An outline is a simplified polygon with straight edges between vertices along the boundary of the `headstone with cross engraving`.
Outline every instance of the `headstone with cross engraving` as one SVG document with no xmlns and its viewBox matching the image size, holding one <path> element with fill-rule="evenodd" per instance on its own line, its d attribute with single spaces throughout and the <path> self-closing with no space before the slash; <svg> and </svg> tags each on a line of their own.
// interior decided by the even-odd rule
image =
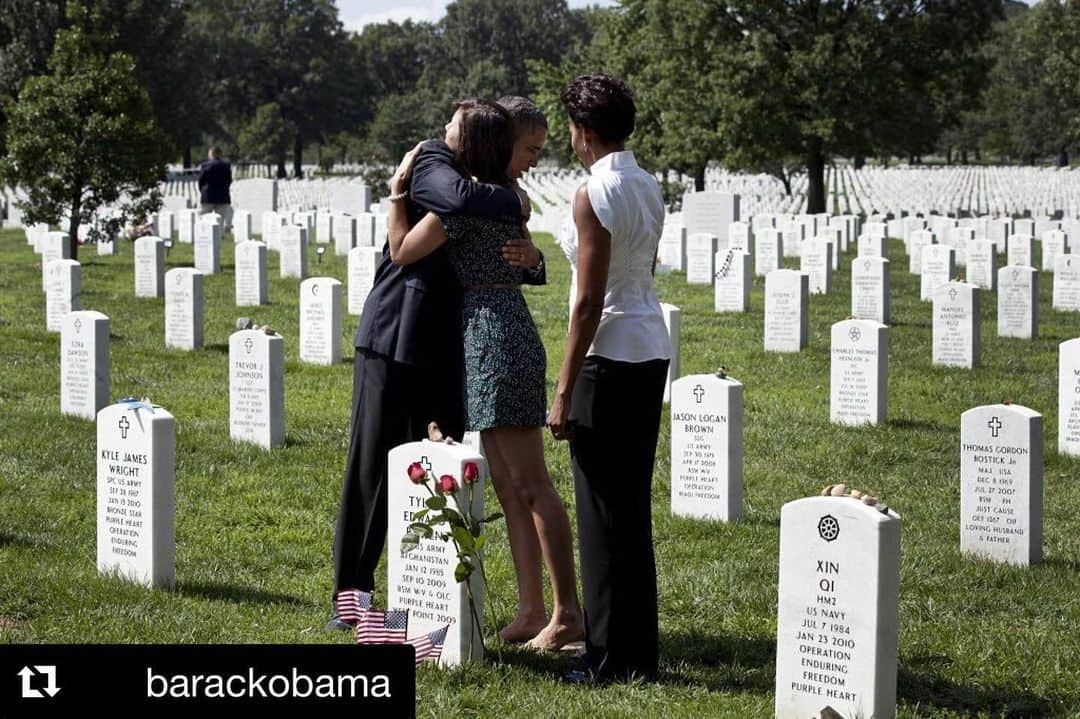
<svg viewBox="0 0 1080 719">
<path fill-rule="evenodd" d="M 135 239 L 134 248 L 135 280 L 135 296 L 143 298 L 158 298 L 164 296 L 165 251 L 164 242 L 160 237 L 146 236 Z"/>
<path fill-rule="evenodd" d="M 1009 237 L 1007 251 L 1007 265 L 1023 265 L 1034 266 L 1033 262 L 1032 245 L 1033 239 L 1031 235 L 1025 234 L 1014 234 Z"/>
<path fill-rule="evenodd" d="M 716 271 L 714 285 L 714 308 L 716 312 L 748 312 L 751 283 L 751 255 L 739 249 L 728 249 L 717 252 L 715 260 Z"/>
<path fill-rule="evenodd" d="M 99 312 L 87 310 L 70 312 L 63 320 L 61 334 L 60 395 L 61 413 L 91 420 L 95 418 L 98 411 L 108 403 L 110 380 L 109 318 Z"/>
<path fill-rule="evenodd" d="M 779 719 L 854 717 L 893 719 L 896 715 L 896 687 L 899 629 L 899 601 L 901 516 L 881 505 L 872 506 L 854 498 L 825 496 L 800 499 L 787 503 L 781 508 L 775 701 L 774 715 Z"/>
<path fill-rule="evenodd" d="M 671 512 L 678 516 L 734 521 L 741 517 L 742 501 L 743 438 L 743 384 L 729 377 L 709 374 L 684 376 L 672 384 L 671 418 Z"/>
<path fill-rule="evenodd" d="M 342 352 L 341 345 L 343 327 L 342 302 L 342 285 L 338 280 L 328 277 L 314 277 L 306 280 L 300 284 L 300 361 L 331 366 L 341 361 Z"/>
<path fill-rule="evenodd" d="M 51 260 L 46 267 L 47 286 L 46 291 L 46 324 L 48 332 L 60 332 L 64 318 L 68 313 L 81 309 L 82 290 L 81 285 L 81 266 L 79 262 L 69 259 Z"/>
<path fill-rule="evenodd" d="M 284 339 L 278 335 L 269 335 L 261 330 L 243 330 L 232 333 L 229 340 L 230 389 L 229 420 L 231 438 L 238 441 L 250 442 L 267 449 L 282 445 L 285 437 L 284 392 Z"/>
<path fill-rule="evenodd" d="M 1043 476 L 1043 416 L 1037 412 L 1019 405 L 996 404 L 977 407 L 964 412 L 961 418 L 961 552 L 985 557 L 994 561 L 1018 565 L 1029 565 L 1042 559 Z"/>
<path fill-rule="evenodd" d="M 679 307 L 666 303 L 661 303 L 662 313 L 671 344 L 671 357 L 669 362 L 667 379 L 663 399 L 665 403 L 670 402 L 671 384 L 681 376 L 680 355 L 681 311 Z"/>
<path fill-rule="evenodd" d="M 247 241 L 235 245 L 235 287 L 236 303 L 237 307 L 250 306 L 256 306 L 268 303 L 268 287 L 267 248 L 262 242 L 254 241 Z"/>
<path fill-rule="evenodd" d="M 448 499 L 451 507 L 482 518 L 484 489 L 487 476 L 486 464 L 481 455 L 465 445 L 437 443 L 426 441 L 402 444 L 390 450 L 387 465 L 388 509 L 387 554 L 387 606 L 392 609 L 409 609 L 409 633 L 416 636 L 450 625 L 440 662 L 447 667 L 483 659 L 482 626 L 474 621 L 471 614 L 466 584 L 455 581 L 455 569 L 458 563 L 453 543 L 435 536 L 421 541 L 416 549 L 403 556 L 399 546 L 415 513 L 423 508 L 430 495 L 427 489 L 410 481 L 407 468 L 413 463 L 419 463 L 436 479 L 444 475 L 452 476 L 457 488 Z M 474 571 L 468 582 L 477 601 L 477 617 L 482 622 L 485 589 L 479 571 Z M 479 478 L 475 484 L 464 485 L 465 467 L 471 463 L 477 466 Z"/>
<path fill-rule="evenodd" d="M 718 245 L 717 236 L 706 233 L 688 235 L 686 255 L 687 262 L 686 273 L 686 281 L 690 284 L 712 284 L 715 271 L 715 256 Z"/>
<path fill-rule="evenodd" d="M 996 287 L 997 257 L 992 244 L 989 240 L 981 239 L 967 241 L 966 254 L 967 258 L 966 273 L 966 281 L 980 289 L 994 290 Z"/>
<path fill-rule="evenodd" d="M 175 576 L 174 494 L 175 474 L 175 420 L 168 411 L 145 402 L 125 402 L 104 407 L 97 415 L 97 567 L 99 572 L 118 575 L 131 581 L 155 587 L 172 587 Z"/>
<path fill-rule="evenodd" d="M 882 257 L 865 256 L 856 258 L 851 262 L 851 317 L 858 319 L 867 319 L 888 325 L 890 310 L 890 286 L 889 273 L 890 261 Z"/>
<path fill-rule="evenodd" d="M 997 324 L 998 336 L 1031 339 L 1037 336 L 1038 320 L 1038 273 L 1032 266 L 1005 266 L 998 271 Z"/>
<path fill-rule="evenodd" d="M 357 217 L 340 212 L 332 215 L 333 234 L 336 256 L 347 256 L 351 249 L 357 246 Z"/>
<path fill-rule="evenodd" d="M 307 275 L 307 252 L 308 244 L 306 227 L 290 224 L 283 227 L 280 248 L 280 277 L 285 278 L 295 278 L 304 279 Z"/>
<path fill-rule="evenodd" d="M 857 243 L 857 255 L 860 257 L 868 256 L 875 257 L 886 257 L 886 241 L 885 237 L 876 235 L 864 234 L 859 237 Z M 869 222 L 868 227 L 874 224 Z"/>
<path fill-rule="evenodd" d="M 381 250 L 371 247 L 353 247 L 348 254 L 348 314 L 358 315 L 362 314 L 364 304 L 374 284 L 375 273 L 382 255 Z"/>
<path fill-rule="evenodd" d="M 940 245 L 925 245 L 922 250 L 922 269 L 920 275 L 920 298 L 924 301 L 932 300 L 934 291 L 939 287 L 948 283 L 955 275 L 955 255 L 953 247 Z"/>
<path fill-rule="evenodd" d="M 221 272 L 221 264 L 220 260 L 221 248 L 222 228 L 220 224 L 214 224 L 209 218 L 202 218 L 196 223 L 194 245 L 194 262 L 195 268 L 205 275 L 217 274 Z"/>
<path fill-rule="evenodd" d="M 810 294 L 826 294 L 831 290 L 832 282 L 832 246 L 830 242 L 824 239 L 814 238 L 803 242 L 801 253 L 801 271 L 809 277 L 809 288 Z"/>
<path fill-rule="evenodd" d="M 830 419 L 831 423 L 847 425 L 880 424 L 886 421 L 888 378 L 889 328 L 873 319 L 849 319 L 832 324 L 831 332 Z M 869 258 L 856 258 L 857 263 Z"/>
<path fill-rule="evenodd" d="M 784 253 L 780 231 L 770 228 L 763 228 L 758 231 L 756 236 L 754 261 L 755 265 L 755 275 L 763 277 L 770 272 L 781 268 Z"/>
<path fill-rule="evenodd" d="M 940 286 L 933 292 L 932 356 L 934 364 L 972 368 L 979 365 L 980 349 L 980 311 L 978 290 L 972 285 L 962 282 L 951 282 Z"/>
<path fill-rule="evenodd" d="M 203 347 L 204 311 L 204 290 L 202 274 L 193 268 L 185 267 L 169 270 L 165 277 L 165 343 L 166 347 L 190 350 Z"/>
<path fill-rule="evenodd" d="M 1065 233 L 1058 229 L 1054 229 L 1048 231 L 1043 234 L 1041 244 L 1041 264 L 1042 270 L 1053 272 L 1056 258 L 1066 252 L 1066 246 L 1067 242 Z"/>
<path fill-rule="evenodd" d="M 1063 342 L 1059 346 L 1059 364 L 1058 449 L 1059 453 L 1080 458 L 1080 337 Z"/>
<path fill-rule="evenodd" d="M 807 345 L 808 335 L 809 277 L 804 273 L 792 270 L 782 269 L 771 272 L 766 276 L 765 289 L 764 333 L 764 347 L 765 351 L 790 352 L 799 352 Z"/>
<path fill-rule="evenodd" d="M 1080 255 L 1074 254 L 1063 254 L 1056 258 L 1053 279 L 1052 307 L 1054 310 L 1080 312 Z"/>
</svg>

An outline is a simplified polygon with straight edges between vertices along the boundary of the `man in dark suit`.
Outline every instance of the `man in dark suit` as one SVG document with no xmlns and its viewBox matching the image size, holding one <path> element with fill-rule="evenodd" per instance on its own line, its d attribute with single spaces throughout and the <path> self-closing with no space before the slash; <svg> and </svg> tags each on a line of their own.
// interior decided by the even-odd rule
<svg viewBox="0 0 1080 719">
<path fill-rule="evenodd" d="M 400 444 L 426 438 L 428 422 L 435 421 L 446 435 L 461 440 L 464 430 L 460 313 L 461 292 L 443 247 L 415 264 L 400 266 L 391 263 L 386 245 L 364 308 L 354 342 L 356 348 L 350 445 L 334 548 L 335 562 L 334 614 L 326 629 L 350 629 L 356 620 L 351 603 L 336 601 L 344 590 L 374 591 L 374 573 L 382 553 L 387 533 L 387 481 L 405 481 L 406 477 L 387 479 L 387 451 Z M 444 214 L 467 214 L 494 217 L 523 216 L 522 198 L 512 189 L 473 182 L 454 167 L 454 152 L 444 141 L 432 140 L 422 144 L 414 166 L 408 200 L 410 224 L 414 224 L 428 211 Z M 518 240 L 509 249 L 515 263 L 534 269 L 526 276 L 529 284 L 546 284 L 542 255 L 530 242 Z"/>
<path fill-rule="evenodd" d="M 200 192 L 200 214 L 206 214 L 214 212 L 221 216 L 223 229 L 230 227 L 232 214 L 231 207 L 230 187 L 232 181 L 230 164 L 221 158 L 221 148 L 213 145 L 208 151 L 208 160 L 201 165 L 198 177 L 198 185 Z"/>
</svg>

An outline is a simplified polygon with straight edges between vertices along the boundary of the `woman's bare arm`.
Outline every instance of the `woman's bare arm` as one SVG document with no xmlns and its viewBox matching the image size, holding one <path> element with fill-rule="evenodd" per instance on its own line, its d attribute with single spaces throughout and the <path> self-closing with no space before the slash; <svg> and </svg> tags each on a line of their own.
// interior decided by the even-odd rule
<svg viewBox="0 0 1080 719">
<path fill-rule="evenodd" d="M 446 241 L 446 235 L 438 216 L 429 212 L 412 228 L 408 228 L 407 219 L 395 218 L 395 212 L 403 217 L 406 213 L 401 203 L 393 203 L 388 221 L 388 229 L 391 260 L 398 265 L 408 265 L 416 262 L 432 253 Z"/>
</svg>

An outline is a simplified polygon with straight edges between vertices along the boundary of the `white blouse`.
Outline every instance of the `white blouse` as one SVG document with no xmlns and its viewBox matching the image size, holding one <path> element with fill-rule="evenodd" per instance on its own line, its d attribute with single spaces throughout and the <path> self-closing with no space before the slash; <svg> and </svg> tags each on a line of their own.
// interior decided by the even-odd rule
<svg viewBox="0 0 1080 719">
<path fill-rule="evenodd" d="M 660 187 L 655 178 L 638 166 L 631 150 L 611 153 L 597 160 L 591 167 L 587 187 L 590 202 L 600 223 L 611 234 L 611 255 L 602 317 L 588 354 L 626 362 L 638 362 L 671 358 L 671 344 L 653 283 L 652 268 L 662 230 L 665 211 Z M 571 309 L 576 298 L 578 237 L 572 216 L 564 222 L 559 234 L 559 243 L 572 266 Z"/>
</svg>

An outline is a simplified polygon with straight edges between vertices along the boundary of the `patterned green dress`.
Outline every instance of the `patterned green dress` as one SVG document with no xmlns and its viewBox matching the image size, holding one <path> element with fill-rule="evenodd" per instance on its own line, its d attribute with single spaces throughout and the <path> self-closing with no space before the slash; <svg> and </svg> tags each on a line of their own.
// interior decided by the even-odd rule
<svg viewBox="0 0 1080 719">
<path fill-rule="evenodd" d="M 537 427 L 546 424 L 546 353 L 522 293 L 519 289 L 484 287 L 492 285 L 521 285 L 524 269 L 509 265 L 500 252 L 506 240 L 522 236 L 517 223 L 465 216 L 439 216 L 447 237 L 448 256 L 458 279 L 464 289 L 462 309 L 467 427 L 471 432 L 500 427 Z"/>
</svg>

